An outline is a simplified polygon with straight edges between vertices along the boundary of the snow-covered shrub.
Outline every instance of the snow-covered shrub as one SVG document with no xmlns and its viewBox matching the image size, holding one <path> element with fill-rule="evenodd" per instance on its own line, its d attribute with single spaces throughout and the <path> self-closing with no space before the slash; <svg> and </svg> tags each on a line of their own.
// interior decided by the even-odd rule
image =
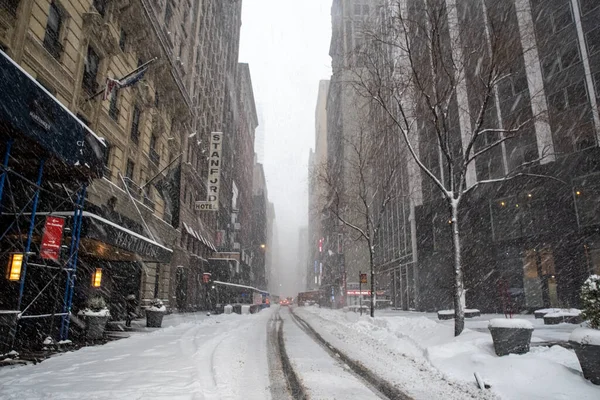
<svg viewBox="0 0 600 400">
<path fill-rule="evenodd" d="M 87 308 L 93 311 L 97 312 L 108 308 L 106 302 L 103 297 L 97 296 L 90 298 L 87 303 Z"/>
<path fill-rule="evenodd" d="M 590 326 L 595 329 L 600 329 L 600 275 L 592 275 L 583 283 L 581 291 L 581 296 L 583 312 L 582 313 L 583 318 L 589 321 Z"/>
</svg>

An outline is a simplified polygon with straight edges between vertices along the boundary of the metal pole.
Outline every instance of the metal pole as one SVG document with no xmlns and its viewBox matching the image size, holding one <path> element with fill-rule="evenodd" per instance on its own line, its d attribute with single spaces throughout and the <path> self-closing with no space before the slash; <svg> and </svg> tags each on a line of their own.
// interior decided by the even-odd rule
<svg viewBox="0 0 600 400">
<path fill-rule="evenodd" d="M 3 162 L 3 168 L 2 172 L 0 176 L 0 213 L 1 211 L 1 207 L 3 194 L 3 190 L 5 181 L 6 174 L 8 173 L 7 170 L 9 159 L 9 157 L 13 141 L 12 137 L 7 143 L 6 146 L 5 154 Z"/>
<path fill-rule="evenodd" d="M 360 314 L 362 317 L 362 273 L 363 272 L 359 271 L 359 304 Z"/>
<path fill-rule="evenodd" d="M 65 286 L 65 290 L 63 298 L 63 308 L 62 312 L 66 315 L 61 319 L 60 338 L 62 340 L 66 340 L 67 335 L 64 331 L 68 314 L 67 312 L 68 310 L 67 306 L 71 276 L 72 266 L 72 262 L 75 242 L 74 237 L 77 230 L 78 214 L 80 209 L 79 204 L 80 206 L 81 192 L 78 190 L 74 209 L 71 233 L 71 242 L 69 248 L 69 257 L 67 261 L 67 274 Z"/>
<path fill-rule="evenodd" d="M 65 339 L 68 338 L 68 333 L 70 322 L 70 311 L 72 306 L 72 302 L 76 277 L 78 254 L 79 243 L 81 231 L 82 224 L 83 208 L 84 205 L 87 187 L 87 184 L 85 184 L 81 190 L 81 195 L 79 209 L 77 228 L 77 231 L 75 232 L 72 240 L 75 240 L 74 250 L 73 255 L 72 266 L 73 272 L 71 277 L 69 289 L 68 310 L 69 315 L 66 321 L 65 326 Z"/>
<path fill-rule="evenodd" d="M 37 187 L 35 192 L 34 197 L 30 219 L 30 223 L 27 238 L 26 246 L 24 252 L 21 277 L 20 284 L 18 301 L 17 308 L 20 311 L 24 290 L 27 266 L 27 263 L 31 246 L 33 232 L 35 225 L 35 219 L 39 197 L 41 183 L 45 159 L 41 159 L 38 171 L 37 182 L 36 180 Z"/>
</svg>

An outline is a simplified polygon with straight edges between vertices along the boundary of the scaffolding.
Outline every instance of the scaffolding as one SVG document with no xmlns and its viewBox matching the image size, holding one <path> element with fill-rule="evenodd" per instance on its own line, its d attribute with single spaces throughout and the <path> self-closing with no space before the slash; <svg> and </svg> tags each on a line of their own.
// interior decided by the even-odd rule
<svg viewBox="0 0 600 400">
<path fill-rule="evenodd" d="M 43 158 L 39 160 L 34 181 L 11 167 L 11 154 L 13 140 L 9 140 L 5 146 L 0 173 L 0 217 L 7 222 L 0 233 L 0 259 L 6 259 L 9 253 L 22 253 L 23 257 L 18 284 L 18 293 L 14 310 L 17 314 L 17 332 L 13 332 L 13 344 L 22 320 L 51 318 L 51 332 L 55 324 L 54 318 L 60 318 L 60 328 L 57 339 L 67 340 L 69 336 L 69 325 L 77 272 L 79 244 L 87 182 L 77 182 L 69 188 L 64 183 L 44 182 L 44 168 L 47 161 Z M 43 215 L 52 215 L 53 211 L 66 208 L 73 209 L 70 231 L 70 241 L 67 254 L 61 249 L 61 257 L 59 262 L 52 262 L 40 257 L 40 239 L 45 219 L 39 216 L 40 197 L 48 198 Z M 32 287 L 35 291 L 26 297 L 28 278 L 31 268 L 52 271 L 51 277 L 43 287 Z M 62 298 L 62 304 L 57 304 L 59 300 L 55 293 L 55 303 L 42 305 L 33 312 L 34 306 L 52 288 L 56 289 L 64 278 L 65 283 Z M 24 225 L 28 227 L 25 233 L 21 229 Z"/>
</svg>

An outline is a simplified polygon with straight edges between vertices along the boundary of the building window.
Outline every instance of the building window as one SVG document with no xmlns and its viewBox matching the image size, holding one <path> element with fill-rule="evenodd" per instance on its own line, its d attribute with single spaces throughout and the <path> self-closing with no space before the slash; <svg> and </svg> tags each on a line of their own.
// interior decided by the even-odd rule
<svg viewBox="0 0 600 400">
<path fill-rule="evenodd" d="M 598 27 L 586 33 L 586 39 L 588 50 L 590 55 L 594 54 L 600 51 L 600 27 Z"/>
<path fill-rule="evenodd" d="M 573 22 L 573 18 L 570 4 L 566 4 L 561 7 L 553 14 L 552 19 L 554 31 L 556 33 L 560 31 L 565 28 Z"/>
<path fill-rule="evenodd" d="M 128 180 L 132 182 L 133 182 L 134 176 L 135 163 L 130 159 L 127 160 L 126 169 L 125 175 L 127 179 Z"/>
<path fill-rule="evenodd" d="M 566 69 L 575 64 L 579 63 L 581 59 L 580 60 L 579 50 L 576 42 L 574 41 L 567 45 L 563 51 L 561 55 L 561 60 L 562 70 Z"/>
<path fill-rule="evenodd" d="M 133 112 L 131 130 L 130 136 L 132 141 L 136 144 L 138 144 L 139 140 L 139 127 L 141 112 L 140 108 L 136 105 L 134 108 Z"/>
<path fill-rule="evenodd" d="M 94 7 L 102 17 L 104 17 L 106 13 L 107 6 L 108 0 L 93 0 L 93 5 Z"/>
<path fill-rule="evenodd" d="M 46 49 L 54 58 L 59 59 L 63 49 L 63 47 L 60 41 L 60 34 L 63 23 L 63 15 L 57 4 L 53 1 L 50 5 L 48 17 L 43 44 Z"/>
<path fill-rule="evenodd" d="M 599 6 L 600 6 L 600 2 L 596 0 L 579 0 L 580 7 L 581 11 L 581 14 L 584 15 L 590 12 Z"/>
<path fill-rule="evenodd" d="M 88 93 L 93 94 L 98 90 L 97 77 L 99 66 L 100 58 L 90 45 L 88 46 L 87 57 L 85 61 L 84 72 L 83 77 L 82 86 Z"/>
<path fill-rule="evenodd" d="M 119 45 L 120 49 L 124 52 L 126 51 L 127 35 L 124 29 L 121 29 L 119 41 Z"/>
<path fill-rule="evenodd" d="M 150 139 L 150 143 L 149 156 L 151 162 L 157 166 L 159 166 L 160 162 L 160 156 L 157 150 L 157 144 L 158 140 L 157 136 L 153 134 Z"/>
<path fill-rule="evenodd" d="M 548 100 L 550 107 L 553 111 L 564 111 L 566 108 L 566 102 L 563 89 L 553 94 L 548 97 Z"/>
<path fill-rule="evenodd" d="M 588 101 L 586 87 L 583 80 L 578 83 L 567 87 L 567 95 L 568 105 L 572 108 L 579 105 L 586 104 Z"/>
<path fill-rule="evenodd" d="M 109 115 L 114 121 L 118 122 L 119 117 L 118 96 L 118 91 L 114 90 L 111 94 L 109 106 Z"/>
</svg>

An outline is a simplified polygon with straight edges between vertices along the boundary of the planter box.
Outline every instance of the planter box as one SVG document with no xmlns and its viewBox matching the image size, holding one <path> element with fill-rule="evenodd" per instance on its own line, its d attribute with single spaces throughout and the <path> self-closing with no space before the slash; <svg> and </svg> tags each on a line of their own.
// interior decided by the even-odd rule
<svg viewBox="0 0 600 400">
<path fill-rule="evenodd" d="M 98 340 L 103 339 L 105 329 L 109 319 L 109 316 L 101 316 L 83 315 L 82 317 L 85 322 L 86 326 L 85 332 L 85 336 L 87 340 Z"/>
<path fill-rule="evenodd" d="M 583 344 L 572 341 L 569 341 L 575 351 L 581 367 L 584 377 L 594 384 L 596 385 L 600 385 L 600 345 L 588 344 Z"/>
<path fill-rule="evenodd" d="M 525 328 L 511 328 L 489 327 L 489 329 L 493 339 L 494 347 L 495 351 L 498 356 L 502 356 L 510 354 L 524 354 L 529 352 L 533 329 Z"/>
<path fill-rule="evenodd" d="M 449 320 L 454 318 L 454 311 L 452 310 L 443 310 L 437 312 L 438 318 L 440 320 Z"/>
<path fill-rule="evenodd" d="M 454 318 L 454 310 L 442 310 L 437 312 L 438 318 L 440 320 L 449 320 Z M 476 309 L 465 309 L 464 312 L 464 317 L 467 318 L 472 318 L 481 316 L 481 314 L 480 310 Z"/>
<path fill-rule="evenodd" d="M 162 325 L 163 318 L 166 312 L 162 311 L 154 311 L 146 309 L 146 327 L 160 328 Z"/>
<path fill-rule="evenodd" d="M 548 314 L 554 313 L 560 311 L 560 309 L 556 308 L 546 308 L 544 309 L 535 310 L 534 312 L 534 315 L 536 319 L 540 319 L 544 318 L 545 315 Z"/>
<path fill-rule="evenodd" d="M 564 315 L 560 314 L 556 315 L 548 314 L 543 316 L 545 326 L 546 325 L 554 325 L 562 323 L 580 324 L 584 321 L 580 315 Z"/>
</svg>

